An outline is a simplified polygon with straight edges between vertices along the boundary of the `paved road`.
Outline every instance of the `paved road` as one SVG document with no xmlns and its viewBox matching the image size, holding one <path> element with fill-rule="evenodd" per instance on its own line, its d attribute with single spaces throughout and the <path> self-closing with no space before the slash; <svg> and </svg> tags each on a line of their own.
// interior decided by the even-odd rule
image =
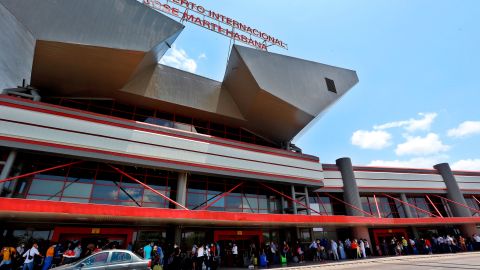
<svg viewBox="0 0 480 270">
<path fill-rule="evenodd" d="M 331 270 L 344 269 L 367 270 L 376 269 L 399 270 L 436 270 L 473 269 L 480 269 L 480 252 L 473 253 L 448 254 L 444 255 L 420 256 L 408 256 L 385 258 L 362 260 L 352 262 L 348 262 L 325 264 L 317 266 L 289 267 L 280 269 L 296 270 L 333 269 Z"/>
</svg>

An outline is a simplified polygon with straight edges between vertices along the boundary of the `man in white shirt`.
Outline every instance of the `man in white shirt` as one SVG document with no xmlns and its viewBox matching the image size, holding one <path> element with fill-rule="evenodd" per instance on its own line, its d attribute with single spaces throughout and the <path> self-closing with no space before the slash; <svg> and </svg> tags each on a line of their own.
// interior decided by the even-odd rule
<svg viewBox="0 0 480 270">
<path fill-rule="evenodd" d="M 238 248 L 236 244 L 234 243 L 233 242 L 232 253 L 232 254 L 234 258 L 234 265 L 236 266 L 238 262 Z"/>
<path fill-rule="evenodd" d="M 475 242 L 480 243 L 480 236 L 478 234 L 474 234 L 473 239 L 474 237 Z"/>
<path fill-rule="evenodd" d="M 27 252 L 23 253 L 25 254 L 22 256 L 26 258 L 23 266 L 23 270 L 33 270 L 34 264 L 34 259 L 35 255 L 41 256 L 41 255 L 38 250 L 38 244 L 36 243 L 34 243 L 31 249 L 27 250 Z"/>
</svg>

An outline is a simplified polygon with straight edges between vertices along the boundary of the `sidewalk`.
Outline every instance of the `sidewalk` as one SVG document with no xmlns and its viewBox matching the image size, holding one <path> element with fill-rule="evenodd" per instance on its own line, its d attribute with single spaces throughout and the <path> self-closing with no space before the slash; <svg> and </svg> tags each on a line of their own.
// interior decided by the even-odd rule
<svg viewBox="0 0 480 270">
<path fill-rule="evenodd" d="M 340 261 L 338 262 L 330 261 L 322 263 L 307 262 L 303 264 L 290 264 L 286 266 L 282 266 L 278 265 L 267 268 L 263 268 L 257 267 L 254 269 L 278 269 L 276 270 L 284 269 L 293 270 L 302 269 L 315 269 L 319 266 L 322 266 L 322 268 L 334 268 L 337 266 L 343 266 L 365 264 L 376 262 L 388 261 L 392 261 L 399 260 L 397 261 L 414 260 L 429 260 L 433 259 L 460 256 L 479 255 L 480 251 L 476 251 L 474 252 L 448 253 L 444 254 L 420 255 L 390 256 L 392 257 L 373 257 L 365 259 L 349 260 Z M 245 267 L 243 268 L 219 268 L 222 270 L 244 270 L 249 268 Z"/>
</svg>

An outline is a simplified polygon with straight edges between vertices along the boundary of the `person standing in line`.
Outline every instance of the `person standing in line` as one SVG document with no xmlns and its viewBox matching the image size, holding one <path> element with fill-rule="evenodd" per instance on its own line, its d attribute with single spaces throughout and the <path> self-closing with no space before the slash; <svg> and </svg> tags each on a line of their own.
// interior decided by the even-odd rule
<svg viewBox="0 0 480 270">
<path fill-rule="evenodd" d="M 425 239 L 425 254 L 427 254 L 431 255 L 432 253 L 432 246 L 430 241 L 427 237 L 427 239 Z"/>
<path fill-rule="evenodd" d="M 164 253 L 162 248 L 160 244 L 157 247 L 157 252 L 159 256 L 159 264 L 163 266 L 164 264 Z"/>
<path fill-rule="evenodd" d="M 401 241 L 404 255 L 408 255 L 409 254 L 408 249 L 408 243 L 406 239 L 402 236 L 401 239 L 402 239 Z"/>
<path fill-rule="evenodd" d="M 192 267 L 194 270 L 196 269 L 197 259 L 197 250 L 198 248 L 196 244 L 193 244 L 191 251 Z"/>
<path fill-rule="evenodd" d="M 16 252 L 18 256 L 23 256 L 23 255 L 25 251 L 25 245 L 26 244 L 22 243 L 16 248 Z"/>
<path fill-rule="evenodd" d="M 467 251 L 465 238 L 464 237 L 460 235 L 459 237 L 458 244 L 459 242 L 459 247 L 463 252 Z"/>
<path fill-rule="evenodd" d="M 2 269 L 2 267 L 8 270 L 11 270 L 12 268 L 12 259 L 14 256 L 16 251 L 15 248 L 6 246 L 2 248 L 1 253 L 2 257 L 2 261 L 0 263 L 0 269 Z"/>
<path fill-rule="evenodd" d="M 361 258 L 366 258 L 366 254 L 365 245 L 364 241 L 361 239 L 359 239 L 359 246 Z"/>
<path fill-rule="evenodd" d="M 55 251 L 55 249 L 56 245 L 52 245 L 47 249 L 44 262 L 42 269 L 43 270 L 48 270 L 52 264 Z"/>
<path fill-rule="evenodd" d="M 147 245 L 143 248 L 143 256 L 145 260 L 149 260 L 151 259 L 151 255 L 153 248 L 154 243 L 153 242 L 149 242 L 151 243 Z"/>
<path fill-rule="evenodd" d="M 319 261 L 319 258 L 317 256 L 317 251 L 318 247 L 317 242 L 315 239 L 314 242 L 313 240 L 309 247 L 310 251 L 310 252 L 312 255 L 312 259 L 315 263 L 315 261 Z"/>
<path fill-rule="evenodd" d="M 338 246 L 340 258 L 341 260 L 345 260 L 347 258 L 346 255 L 344 245 L 341 240 L 338 240 Z"/>
<path fill-rule="evenodd" d="M 304 263 L 304 252 L 300 243 L 297 240 L 297 251 L 299 262 L 300 263 Z"/>
<path fill-rule="evenodd" d="M 348 237 L 345 241 L 345 245 L 344 245 L 346 252 L 347 258 L 352 259 L 354 258 L 354 253 L 353 255 L 351 245 L 352 243 Z"/>
<path fill-rule="evenodd" d="M 22 257 L 25 251 L 25 245 L 26 244 L 22 243 L 16 247 L 16 251 L 12 261 L 12 266 L 14 269 L 18 269 L 23 263 Z"/>
<path fill-rule="evenodd" d="M 157 245 L 155 245 L 152 247 L 152 251 L 150 257 L 152 270 L 153 269 L 155 268 L 155 266 L 160 265 L 160 257 L 157 251 L 158 251 L 158 249 Z"/>
<path fill-rule="evenodd" d="M 232 252 L 234 262 L 234 266 L 237 266 L 238 262 L 238 248 L 236 244 L 237 243 L 233 243 Z"/>
<path fill-rule="evenodd" d="M 38 248 L 38 244 L 36 243 L 34 243 L 32 247 L 24 253 L 23 257 L 25 257 L 26 258 L 23 266 L 23 270 L 34 270 L 34 260 L 35 256 L 43 256 L 39 253 Z"/>
<path fill-rule="evenodd" d="M 205 249 L 203 244 L 200 244 L 197 250 L 197 256 L 196 254 L 197 260 L 196 262 L 197 270 L 202 270 L 204 262 L 205 256 Z"/>
<path fill-rule="evenodd" d="M 287 242 L 285 240 L 283 243 L 282 256 L 286 258 L 288 262 L 289 257 L 288 259 L 289 256 L 290 248 Z"/>
<path fill-rule="evenodd" d="M 371 255 L 372 254 L 369 242 L 368 243 L 367 239 L 362 240 L 364 241 L 365 248 L 366 254 L 365 252 L 366 257 Z"/>
<path fill-rule="evenodd" d="M 473 244 L 474 250 L 479 250 L 480 248 L 480 236 L 477 234 L 473 234 L 472 237 L 474 241 L 473 240 Z"/>
<path fill-rule="evenodd" d="M 338 246 L 336 242 L 333 240 L 331 240 L 331 250 L 333 255 L 333 259 L 336 261 L 339 260 L 338 250 Z"/>
<path fill-rule="evenodd" d="M 353 258 L 356 259 L 360 258 L 360 251 L 359 246 L 357 240 L 358 239 L 354 239 L 351 243 L 351 247 Z"/>
<path fill-rule="evenodd" d="M 82 253 L 82 249 L 80 241 L 75 248 L 74 251 L 75 254 L 74 259 L 75 261 L 80 259 Z"/>
</svg>

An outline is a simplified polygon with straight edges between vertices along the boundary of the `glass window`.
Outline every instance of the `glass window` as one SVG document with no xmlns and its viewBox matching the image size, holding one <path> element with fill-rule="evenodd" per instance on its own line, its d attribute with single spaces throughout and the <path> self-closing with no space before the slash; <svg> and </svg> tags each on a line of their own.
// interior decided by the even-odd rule
<svg viewBox="0 0 480 270">
<path fill-rule="evenodd" d="M 267 196 L 265 195 L 259 195 L 258 202 L 260 210 L 261 209 L 268 209 L 268 203 Z"/>
<path fill-rule="evenodd" d="M 32 182 L 28 193 L 30 194 L 39 195 L 54 195 L 59 194 L 63 187 L 64 183 L 63 181 L 54 181 L 44 180 L 34 179 Z"/>
<path fill-rule="evenodd" d="M 125 252 L 113 252 L 111 258 L 110 262 L 123 262 L 130 261 L 131 259 L 131 255 Z"/>
<path fill-rule="evenodd" d="M 98 185 L 94 185 L 93 191 L 92 194 L 92 198 L 96 198 L 108 200 L 117 200 L 118 190 L 117 186 L 108 186 Z"/>
<path fill-rule="evenodd" d="M 88 198 L 90 197 L 92 190 L 92 184 L 74 183 L 67 183 L 65 188 L 63 192 L 63 196 L 71 197 L 75 197 Z"/>
<path fill-rule="evenodd" d="M 243 206 L 244 212 L 257 212 L 258 210 L 258 201 L 256 197 L 248 197 L 244 196 L 243 199 Z"/>
<path fill-rule="evenodd" d="M 118 192 L 119 192 L 119 200 L 124 200 L 128 201 L 132 199 L 128 196 L 131 196 L 135 201 L 139 202 L 141 201 L 143 194 L 143 189 L 137 188 L 129 188 L 123 187 L 123 191 L 121 188 Z M 160 197 L 159 195 L 155 194 L 156 196 Z M 126 194 L 127 192 L 128 194 L 128 195 Z"/>
<path fill-rule="evenodd" d="M 227 211 L 238 212 L 242 211 L 242 199 L 239 195 L 239 194 L 231 194 L 227 196 L 226 197 L 226 207 L 228 208 Z"/>
<path fill-rule="evenodd" d="M 206 201 L 205 194 L 192 193 L 188 193 L 187 198 L 187 204 L 190 206 L 195 207 L 200 205 Z"/>
<path fill-rule="evenodd" d="M 150 190 L 146 189 L 145 189 L 143 193 L 143 201 L 146 202 L 152 202 L 150 203 L 157 202 L 164 202 L 165 200 L 163 197 L 158 194 L 157 194 Z M 165 191 L 165 187 L 151 186 L 153 188 L 160 193 L 168 197 L 170 192 L 169 191 Z"/>
<path fill-rule="evenodd" d="M 100 264 L 106 263 L 107 261 L 108 256 L 108 252 L 100 252 L 102 253 L 95 254 L 81 262 L 82 263 L 86 266 L 90 266 Z"/>
<path fill-rule="evenodd" d="M 211 206 L 213 207 L 224 208 L 225 206 L 225 202 L 224 197 L 223 197 L 219 199 L 218 198 L 220 193 L 221 192 L 209 192 L 208 196 L 208 200 L 210 200 L 204 205 L 207 205 L 218 199 L 218 200 Z"/>
</svg>

